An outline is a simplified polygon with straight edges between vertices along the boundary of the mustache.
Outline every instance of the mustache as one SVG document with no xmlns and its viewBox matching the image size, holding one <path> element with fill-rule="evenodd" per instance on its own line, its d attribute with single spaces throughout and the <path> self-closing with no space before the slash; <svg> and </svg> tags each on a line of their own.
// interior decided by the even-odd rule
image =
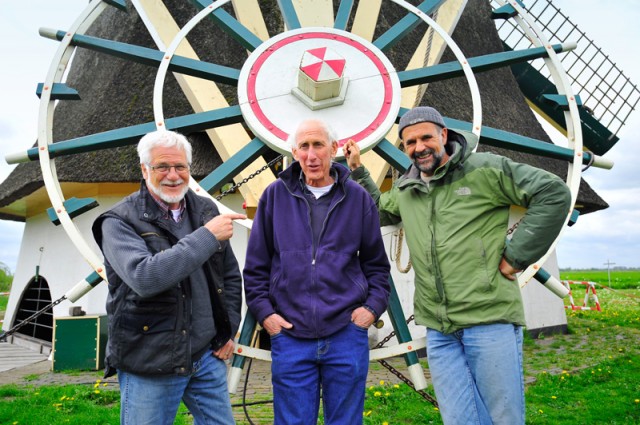
<svg viewBox="0 0 640 425">
<path fill-rule="evenodd" d="M 161 185 L 170 186 L 176 186 L 180 185 L 184 183 L 184 180 L 180 178 L 180 179 L 173 181 L 169 180 L 165 178 L 166 179 L 161 180 L 160 183 Z"/>
<path fill-rule="evenodd" d="M 431 149 L 427 149 L 423 151 L 418 153 L 419 152 L 415 152 L 411 155 L 413 159 L 417 159 L 425 157 L 434 154 L 434 151 Z"/>
</svg>

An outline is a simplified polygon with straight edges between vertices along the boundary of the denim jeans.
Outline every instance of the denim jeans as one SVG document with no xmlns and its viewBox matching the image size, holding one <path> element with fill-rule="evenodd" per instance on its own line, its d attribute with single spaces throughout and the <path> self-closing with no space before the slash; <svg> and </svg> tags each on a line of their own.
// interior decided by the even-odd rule
<svg viewBox="0 0 640 425">
<path fill-rule="evenodd" d="M 225 363 L 219 359 L 214 357 L 209 349 L 201 359 L 193 363 L 193 371 L 191 375 L 185 376 L 172 375 L 164 376 L 154 376 L 138 375 L 118 370 L 118 377 L 121 394 L 121 425 L 169 425 L 173 424 L 181 398 L 193 416 L 195 425 L 214 424 L 227 425 L 235 423 L 233 417 L 226 377 L 227 369 Z"/>
<path fill-rule="evenodd" d="M 522 327 L 509 324 L 491 324 L 470 327 L 450 334 L 444 334 L 433 329 L 427 328 L 427 351 L 429 367 L 443 422 L 447 425 L 478 424 L 511 425 L 525 424 L 524 386 L 522 362 Z"/>
<path fill-rule="evenodd" d="M 328 337 L 316 339 L 299 339 L 283 333 L 271 337 L 272 365 L 272 376 L 274 399 L 274 425 L 316 425 L 317 421 L 321 387 L 322 393 L 324 420 L 325 425 L 362 424 L 365 390 L 369 359 L 368 334 L 367 330 L 350 323 L 346 327 Z"/>
</svg>

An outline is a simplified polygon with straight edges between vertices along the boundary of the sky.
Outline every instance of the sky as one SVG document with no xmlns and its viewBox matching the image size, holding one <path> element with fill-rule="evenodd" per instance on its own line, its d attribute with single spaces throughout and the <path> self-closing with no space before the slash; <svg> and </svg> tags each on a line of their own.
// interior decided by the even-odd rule
<svg viewBox="0 0 640 425">
<path fill-rule="evenodd" d="M 3 64 L 0 81 L 0 151 L 0 181 L 4 180 L 15 166 L 8 165 L 4 160 L 5 155 L 26 150 L 36 141 L 38 101 L 35 92 L 37 83 L 43 81 L 58 46 L 57 42 L 39 37 L 38 28 L 67 29 L 87 4 L 88 0 L 34 0 L 15 2 L 4 1 L 0 21 L 0 55 Z M 580 217 L 575 225 L 565 230 L 557 246 L 558 261 L 560 268 L 606 268 L 608 263 L 616 263 L 610 267 L 640 267 L 640 173 L 636 172 L 640 159 L 640 111 L 634 111 L 618 135 L 620 140 L 604 157 L 616 163 L 611 171 L 593 168 L 584 173 L 583 177 L 610 206 L 608 209 Z M 640 40 L 640 3 L 635 0 L 619 0 L 605 4 L 599 0 L 554 0 L 555 4 L 607 54 L 635 84 L 640 84 L 640 56 L 636 54 Z M 24 224 L 0 219 L 0 261 L 15 271 Z"/>
</svg>

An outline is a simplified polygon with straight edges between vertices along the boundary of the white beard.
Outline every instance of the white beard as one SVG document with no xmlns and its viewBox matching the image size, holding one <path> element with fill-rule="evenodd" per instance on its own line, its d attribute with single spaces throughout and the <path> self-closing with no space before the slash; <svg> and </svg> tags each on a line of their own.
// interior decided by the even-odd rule
<svg viewBox="0 0 640 425">
<path fill-rule="evenodd" d="M 180 194 L 174 195 L 170 195 L 166 194 L 162 191 L 162 187 L 155 186 L 153 182 L 149 179 L 147 183 L 152 192 L 157 196 L 163 201 L 168 204 L 176 203 L 181 202 L 188 190 L 188 186 L 184 186 Z M 181 184 L 185 182 L 181 179 L 177 181 L 171 183 Z M 162 185 L 163 181 L 160 182 Z"/>
</svg>

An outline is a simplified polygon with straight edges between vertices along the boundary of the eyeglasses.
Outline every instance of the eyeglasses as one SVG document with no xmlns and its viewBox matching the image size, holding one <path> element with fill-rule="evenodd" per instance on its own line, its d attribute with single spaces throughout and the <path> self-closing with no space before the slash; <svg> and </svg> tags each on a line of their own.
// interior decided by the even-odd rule
<svg viewBox="0 0 640 425">
<path fill-rule="evenodd" d="M 163 164 L 156 165 L 146 164 L 150 169 L 161 174 L 166 174 L 170 172 L 171 168 L 175 169 L 176 173 L 183 173 L 189 171 L 190 167 L 188 165 L 182 164 L 173 165 Z"/>
</svg>

